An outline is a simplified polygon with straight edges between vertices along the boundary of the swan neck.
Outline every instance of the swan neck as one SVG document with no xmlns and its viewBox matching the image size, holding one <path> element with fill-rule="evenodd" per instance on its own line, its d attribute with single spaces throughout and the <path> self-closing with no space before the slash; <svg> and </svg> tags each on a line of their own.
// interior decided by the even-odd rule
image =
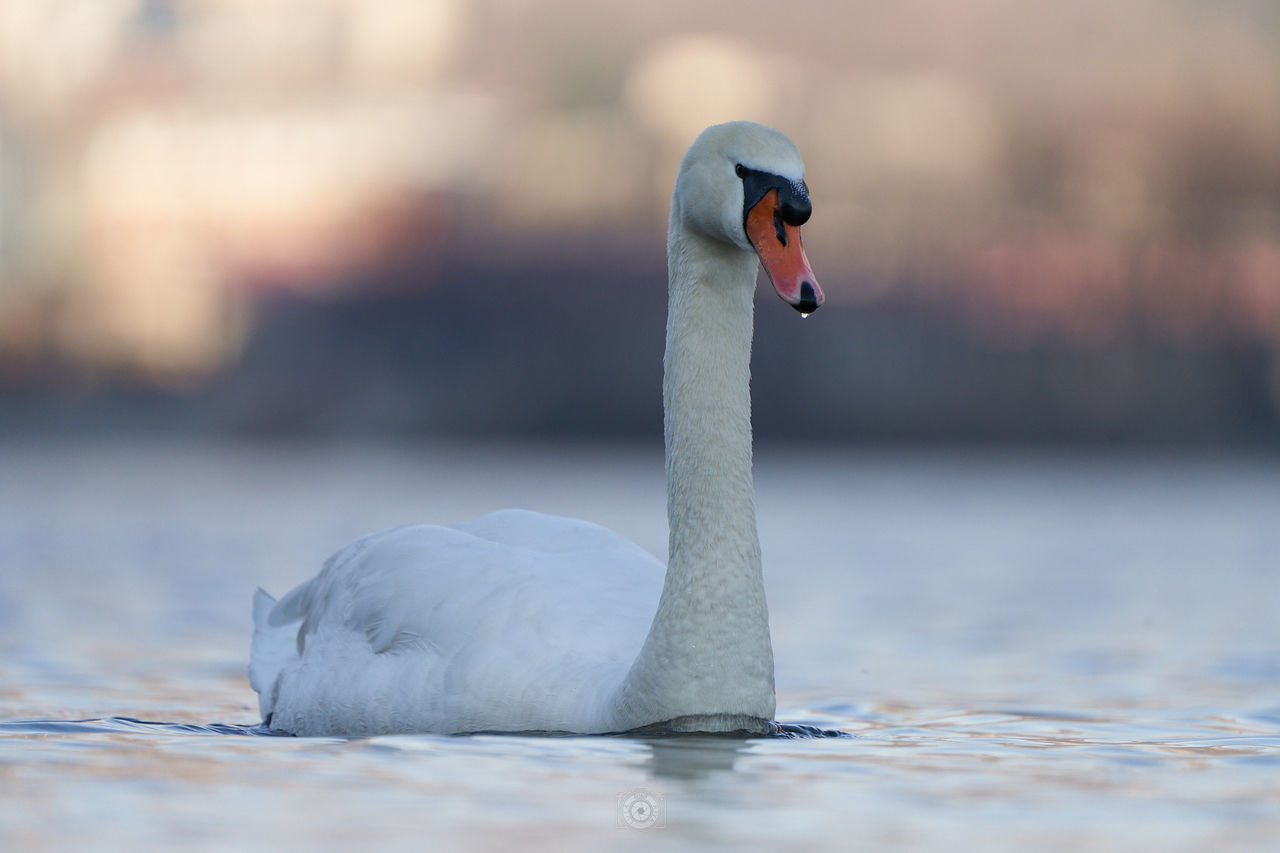
<svg viewBox="0 0 1280 853">
<path fill-rule="evenodd" d="M 774 713 L 773 663 L 752 492 L 752 444 L 749 388 L 754 286 L 758 263 L 755 254 L 681 228 L 675 204 L 668 238 L 669 300 L 663 387 L 669 526 L 669 563 L 658 609 L 640 654 L 622 686 L 620 700 L 624 717 L 635 727 L 689 717 L 730 721 L 748 718 L 767 723 Z"/>
<path fill-rule="evenodd" d="M 752 484 L 752 432 L 750 416 L 750 360 L 753 326 L 753 296 L 757 261 L 753 254 L 678 232 L 669 265 L 670 283 L 663 390 L 668 504 L 670 572 L 694 573 L 711 568 L 711 564 L 760 573 Z"/>
</svg>

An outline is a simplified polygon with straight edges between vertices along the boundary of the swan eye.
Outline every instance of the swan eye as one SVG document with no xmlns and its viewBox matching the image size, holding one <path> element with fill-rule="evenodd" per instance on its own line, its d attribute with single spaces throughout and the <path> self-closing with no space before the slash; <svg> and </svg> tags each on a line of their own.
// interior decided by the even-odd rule
<svg viewBox="0 0 1280 853">
<path fill-rule="evenodd" d="M 745 177 L 748 171 L 746 167 L 739 163 L 735 165 L 735 172 L 738 177 L 741 178 Z"/>
</svg>

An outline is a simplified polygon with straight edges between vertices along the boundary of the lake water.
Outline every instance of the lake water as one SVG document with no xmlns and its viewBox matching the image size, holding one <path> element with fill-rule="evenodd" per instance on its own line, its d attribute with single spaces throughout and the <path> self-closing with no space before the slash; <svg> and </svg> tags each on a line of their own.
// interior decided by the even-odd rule
<svg viewBox="0 0 1280 853">
<path fill-rule="evenodd" d="M 502 506 L 521 506 L 598 520 L 662 556 L 666 545 L 660 448 L 241 444 L 141 440 L 101 443 L 9 442 L 0 446 L 0 850 L 153 849 L 483 850 L 728 847 L 732 849 L 1261 850 L 1280 847 L 1280 461 L 1276 457 L 867 451 L 760 447 L 757 453 L 758 508 L 777 664 L 778 718 L 852 736 L 774 739 L 466 736 L 298 739 L 255 734 L 256 699 L 245 678 L 255 586 L 279 595 L 312 574 L 330 552 L 362 533 L 407 521 L 459 521 Z"/>
</svg>

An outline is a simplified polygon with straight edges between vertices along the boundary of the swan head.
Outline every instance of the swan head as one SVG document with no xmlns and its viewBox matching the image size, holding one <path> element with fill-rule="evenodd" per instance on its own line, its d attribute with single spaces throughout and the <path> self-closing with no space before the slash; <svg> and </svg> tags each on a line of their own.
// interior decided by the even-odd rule
<svg viewBox="0 0 1280 853">
<path fill-rule="evenodd" d="M 804 165 L 796 145 L 780 131 L 754 122 L 738 121 L 707 127 L 692 144 L 682 162 L 676 183 L 673 209 L 683 227 L 713 239 L 756 253 L 779 297 L 806 316 L 822 305 L 824 298 L 804 251 L 799 229 L 811 215 L 811 205 L 804 177 Z"/>
</svg>

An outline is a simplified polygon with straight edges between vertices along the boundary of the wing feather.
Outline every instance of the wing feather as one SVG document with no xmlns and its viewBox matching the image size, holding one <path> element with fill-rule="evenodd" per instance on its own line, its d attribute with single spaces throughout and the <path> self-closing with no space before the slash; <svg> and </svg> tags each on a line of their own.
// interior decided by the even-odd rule
<svg viewBox="0 0 1280 853">
<path fill-rule="evenodd" d="M 617 685 L 642 645 L 661 590 L 663 567 L 641 548 L 594 524 L 510 509 L 456 527 L 406 526 L 365 537 L 331 557 L 319 574 L 282 598 L 257 623 L 274 632 L 297 632 L 296 651 L 273 681 L 293 720 L 315 711 L 329 721 L 344 714 L 357 716 L 363 725 L 377 714 L 391 714 L 393 727 L 464 730 L 489 725 L 504 714 L 524 714 L 536 729 L 540 711 L 552 722 L 601 697 L 578 694 Z M 263 695 L 265 677 L 256 679 L 254 687 Z"/>
</svg>

